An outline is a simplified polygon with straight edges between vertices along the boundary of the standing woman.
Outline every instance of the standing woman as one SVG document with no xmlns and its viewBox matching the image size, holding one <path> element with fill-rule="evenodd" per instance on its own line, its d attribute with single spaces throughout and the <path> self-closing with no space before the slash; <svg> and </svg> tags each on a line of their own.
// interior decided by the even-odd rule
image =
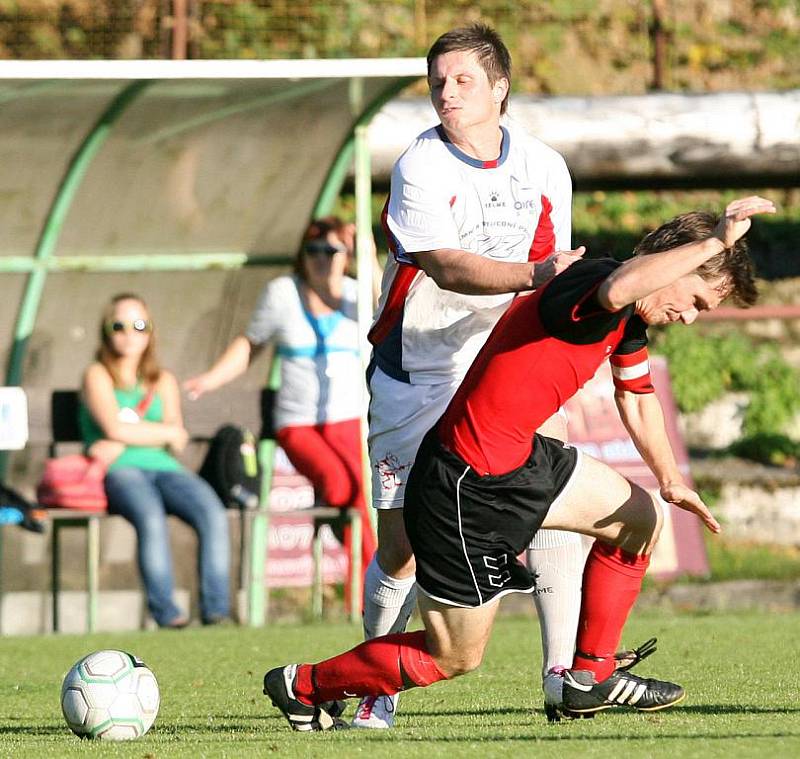
<svg viewBox="0 0 800 759">
<path fill-rule="evenodd" d="M 260 297 L 245 334 L 236 337 L 209 370 L 183 383 L 192 400 L 218 388 L 244 373 L 256 353 L 272 340 L 281 359 L 281 382 L 274 408 L 276 439 L 296 469 L 310 480 L 322 505 L 338 508 L 356 507 L 363 519 L 362 569 L 366 570 L 376 546 L 364 498 L 360 422 L 362 399 L 362 370 L 359 356 L 355 280 L 345 275 L 349 257 L 342 224 L 334 217 L 312 222 L 306 234 L 292 274 L 270 280 Z M 345 547 L 349 548 L 349 529 L 344 530 Z"/>
<path fill-rule="evenodd" d="M 88 367 L 83 378 L 82 399 L 79 418 L 82 436 L 88 454 L 108 464 L 105 486 L 110 513 L 119 514 L 132 523 L 137 533 L 139 566 L 146 592 L 148 607 L 159 627 L 184 628 L 190 619 L 173 601 L 174 584 L 167 515 L 175 515 L 196 530 L 199 544 L 200 605 L 203 624 L 215 624 L 226 620 L 230 613 L 228 524 L 224 507 L 210 486 L 198 476 L 185 468 L 173 455 L 181 452 L 189 439 L 181 414 L 179 387 L 173 374 L 160 368 L 156 359 L 154 326 L 144 301 L 134 294 L 117 294 L 104 309 L 100 329 L 101 336 L 95 362 Z"/>
</svg>

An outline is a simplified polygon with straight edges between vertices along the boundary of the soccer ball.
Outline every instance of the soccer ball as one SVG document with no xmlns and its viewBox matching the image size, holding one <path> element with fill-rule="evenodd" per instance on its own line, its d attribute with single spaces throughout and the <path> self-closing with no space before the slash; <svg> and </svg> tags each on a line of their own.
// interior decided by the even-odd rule
<svg viewBox="0 0 800 759">
<path fill-rule="evenodd" d="M 154 674 L 142 661 L 132 654 L 116 650 L 101 650 L 85 656 L 72 667 L 64 679 L 61 692 L 61 706 L 64 717 L 71 730 L 80 737 L 114 740 L 125 740 L 137 738 L 145 734 L 153 724 L 159 709 L 160 697 L 158 685 Z"/>
</svg>

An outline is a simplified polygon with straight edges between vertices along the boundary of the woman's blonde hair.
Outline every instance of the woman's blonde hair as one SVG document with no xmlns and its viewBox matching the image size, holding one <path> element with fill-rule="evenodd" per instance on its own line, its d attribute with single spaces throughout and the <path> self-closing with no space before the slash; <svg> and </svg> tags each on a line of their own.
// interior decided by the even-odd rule
<svg viewBox="0 0 800 759">
<path fill-rule="evenodd" d="M 103 310 L 100 325 L 100 345 L 96 353 L 96 360 L 106 368 L 112 378 L 115 387 L 121 387 L 121 379 L 115 365 L 118 355 L 113 349 L 108 326 L 114 319 L 114 312 L 118 304 L 123 301 L 132 300 L 140 303 L 148 314 L 148 322 L 150 326 L 148 343 L 140 359 L 137 369 L 137 379 L 148 387 L 154 385 L 160 377 L 161 369 L 155 356 L 155 332 L 147 305 L 141 297 L 132 293 L 122 293 L 113 296 Z"/>
</svg>

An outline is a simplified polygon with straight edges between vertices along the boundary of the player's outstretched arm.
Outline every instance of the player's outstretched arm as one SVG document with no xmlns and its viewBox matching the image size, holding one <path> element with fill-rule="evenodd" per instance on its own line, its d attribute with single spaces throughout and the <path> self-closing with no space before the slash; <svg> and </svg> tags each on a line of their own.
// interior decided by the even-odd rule
<svg viewBox="0 0 800 759">
<path fill-rule="evenodd" d="M 638 451 L 658 482 L 660 487 L 675 482 L 683 482 L 666 430 L 663 411 L 659 400 L 655 393 L 638 393 L 616 388 L 614 397 L 621 419 Z"/>
<path fill-rule="evenodd" d="M 468 295 L 484 295 L 512 293 L 535 289 L 551 279 L 583 256 L 586 249 L 582 246 L 575 250 L 556 252 L 543 261 L 535 263 L 529 262 L 516 263 L 495 260 L 457 249 L 440 249 L 415 253 L 415 259 L 424 272 L 433 279 L 440 288 Z"/>
<path fill-rule="evenodd" d="M 731 246 L 746 233 L 750 226 L 750 217 L 762 213 L 775 213 L 776 209 L 772 201 L 757 196 L 753 196 L 730 202 L 711 237 L 662 252 L 634 257 L 615 270 L 598 288 L 598 302 L 609 311 L 617 311 L 690 273 L 714 256 Z"/>
<path fill-rule="evenodd" d="M 661 495 L 664 500 L 698 515 L 708 529 L 715 533 L 720 531 L 720 526 L 694 491 L 686 486 L 680 473 L 667 435 L 662 408 L 657 396 L 652 393 L 640 394 L 619 390 L 614 394 L 620 416 L 638 451 L 658 481 Z"/>
</svg>

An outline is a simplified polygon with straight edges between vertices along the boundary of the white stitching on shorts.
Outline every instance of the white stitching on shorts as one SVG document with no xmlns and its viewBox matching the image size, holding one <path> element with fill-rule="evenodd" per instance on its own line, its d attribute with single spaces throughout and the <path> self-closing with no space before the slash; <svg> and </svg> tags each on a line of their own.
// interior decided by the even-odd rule
<svg viewBox="0 0 800 759">
<path fill-rule="evenodd" d="M 483 605 L 483 599 L 473 570 L 470 563 L 462 529 L 460 495 L 460 485 L 463 479 L 470 470 L 468 465 L 457 482 L 456 491 L 459 533 L 461 538 L 462 546 L 466 562 L 473 580 L 478 598 L 478 605 Z"/>
</svg>

